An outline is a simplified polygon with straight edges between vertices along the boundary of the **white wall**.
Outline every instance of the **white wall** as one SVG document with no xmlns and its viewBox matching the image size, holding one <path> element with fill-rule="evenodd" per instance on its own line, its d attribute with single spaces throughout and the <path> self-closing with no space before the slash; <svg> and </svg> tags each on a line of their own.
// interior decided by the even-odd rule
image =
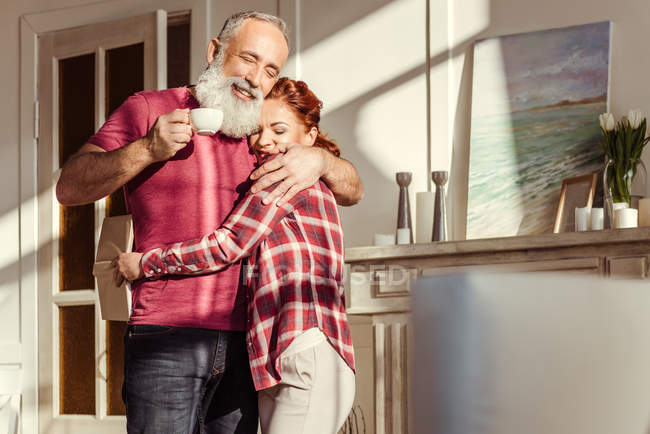
<svg viewBox="0 0 650 434">
<path fill-rule="evenodd" d="M 221 29 L 223 24 L 228 17 L 237 12 L 249 10 L 253 10 L 273 14 L 278 14 L 278 0 L 210 0 L 210 34 L 216 37 Z"/>
<path fill-rule="evenodd" d="M 413 171 L 414 180 L 410 187 L 412 213 L 415 214 L 414 192 L 428 190 L 428 170 L 450 170 L 448 205 L 451 239 L 464 239 L 469 152 L 472 69 L 471 47 L 475 39 L 609 20 L 613 21 L 612 65 L 610 98 L 612 111 L 618 115 L 626 113 L 629 108 L 640 108 L 650 114 L 650 87 L 644 85 L 650 60 L 644 53 L 650 36 L 645 24 L 650 18 L 650 3 L 644 0 L 626 0 L 616 3 L 599 0 L 518 0 L 367 0 L 352 2 L 341 0 L 322 2 L 299 0 L 280 0 L 280 13 L 297 32 L 297 53 L 287 65 L 283 73 L 304 79 L 325 103 L 322 126 L 341 146 L 344 156 L 356 165 L 364 181 L 366 196 L 359 206 L 341 209 L 347 246 L 370 245 L 374 233 L 395 231 L 398 193 L 394 178 L 396 171 Z M 429 66 L 425 52 L 425 5 L 429 2 Z M 426 118 L 426 70 L 430 79 L 429 123 Z"/>
<path fill-rule="evenodd" d="M 502 35 L 563 27 L 609 20 L 613 23 L 612 31 L 610 92 L 611 110 L 618 116 L 625 114 L 632 108 L 640 108 L 650 115 L 650 87 L 647 79 L 650 68 L 650 58 L 646 55 L 650 38 L 650 30 L 647 25 L 650 15 L 650 3 L 646 0 L 622 0 L 615 2 L 600 0 L 516 0 L 455 0 L 451 3 L 450 20 L 450 45 L 453 57 L 451 116 L 455 117 L 452 178 L 455 189 L 450 201 L 454 211 L 454 236 L 459 239 L 464 237 L 469 148 L 469 116 L 470 112 L 472 73 L 471 45 L 473 40 Z M 647 166 L 649 160 L 647 151 L 644 157 Z"/>
<path fill-rule="evenodd" d="M 410 188 L 414 224 L 414 192 L 427 190 L 427 167 L 426 2 L 422 0 L 372 0 L 356 1 L 336 0 L 327 2 L 305 1 L 280 1 L 280 14 L 293 26 L 298 56 L 288 63 L 284 73 L 304 80 L 324 103 L 321 126 L 341 147 L 343 157 L 352 161 L 361 174 L 365 187 L 365 198 L 361 205 L 341 210 L 347 246 L 370 245 L 374 234 L 395 232 L 397 213 L 398 188 L 394 173 L 401 171 L 414 172 Z"/>
<path fill-rule="evenodd" d="M 305 80 L 324 104 L 321 126 L 341 147 L 342 155 L 357 167 L 365 187 L 365 198 L 358 206 L 340 209 L 347 247 L 371 245 L 374 233 L 394 233 L 396 229 L 397 209 L 399 190 L 395 180 L 395 172 L 406 171 L 414 173 L 409 188 L 413 226 L 415 230 L 415 193 L 431 189 L 430 170 L 449 170 L 451 160 L 448 25 L 447 0 L 367 0 L 351 2 L 340 0 L 321 2 L 301 0 L 280 0 L 280 13 L 293 30 L 293 53 L 282 74 Z M 429 47 L 427 47 L 427 19 L 429 23 Z"/>
</svg>

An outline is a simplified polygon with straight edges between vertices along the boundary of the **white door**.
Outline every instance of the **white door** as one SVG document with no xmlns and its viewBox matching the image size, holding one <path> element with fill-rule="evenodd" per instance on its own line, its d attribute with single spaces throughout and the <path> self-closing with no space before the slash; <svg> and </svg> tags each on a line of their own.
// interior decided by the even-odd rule
<svg viewBox="0 0 650 434">
<path fill-rule="evenodd" d="M 86 206 L 68 207 L 59 205 L 55 197 L 55 184 L 63 164 L 105 120 L 108 115 L 129 95 L 141 90 L 166 88 L 166 42 L 167 20 L 166 12 L 161 10 L 145 15 L 38 35 L 38 67 L 39 133 L 37 165 L 38 205 L 38 242 L 40 247 L 38 258 L 39 326 L 39 433 L 116 433 L 125 431 L 124 409 L 120 394 L 123 376 L 123 354 L 122 341 L 125 323 L 102 321 L 96 303 L 95 281 L 91 273 L 99 231 L 104 217 L 125 213 L 121 189 L 106 199 Z"/>
</svg>

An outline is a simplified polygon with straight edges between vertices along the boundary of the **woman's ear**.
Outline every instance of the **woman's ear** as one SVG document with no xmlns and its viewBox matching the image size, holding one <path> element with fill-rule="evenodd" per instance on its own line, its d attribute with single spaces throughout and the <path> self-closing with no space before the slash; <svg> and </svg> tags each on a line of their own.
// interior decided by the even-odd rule
<svg viewBox="0 0 650 434">
<path fill-rule="evenodd" d="M 222 45 L 218 38 L 212 38 L 209 43 L 208 46 L 206 54 L 206 59 L 208 63 L 209 64 L 213 63 L 212 62 L 216 57 L 222 47 Z"/>
<path fill-rule="evenodd" d="M 318 130 L 316 127 L 312 127 L 307 134 L 307 135 L 309 146 L 313 146 L 315 142 L 318 135 Z"/>
</svg>

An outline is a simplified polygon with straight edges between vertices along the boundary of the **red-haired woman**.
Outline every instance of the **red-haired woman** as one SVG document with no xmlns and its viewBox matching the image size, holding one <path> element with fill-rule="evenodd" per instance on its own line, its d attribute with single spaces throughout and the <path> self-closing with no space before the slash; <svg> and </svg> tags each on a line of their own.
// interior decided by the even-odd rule
<svg viewBox="0 0 650 434">
<path fill-rule="evenodd" d="M 281 206 L 261 204 L 269 190 L 246 195 L 221 227 L 199 239 L 181 242 L 142 253 L 123 254 L 116 261 L 120 273 L 129 280 L 140 278 L 158 278 L 171 274 L 198 274 L 218 271 L 247 256 L 248 316 L 247 343 L 253 383 L 258 391 L 259 412 L 262 432 L 266 434 L 293 433 L 335 433 L 342 425 L 352 406 L 355 388 L 353 347 L 344 306 L 343 267 L 343 236 L 334 196 L 325 183 L 320 181 Z M 277 153 L 279 144 L 294 143 L 324 147 L 338 156 L 340 152 L 337 146 L 321 134 L 319 127 L 321 103 L 304 82 L 281 78 L 263 102 L 260 132 L 249 138 L 259 162 Z"/>
</svg>

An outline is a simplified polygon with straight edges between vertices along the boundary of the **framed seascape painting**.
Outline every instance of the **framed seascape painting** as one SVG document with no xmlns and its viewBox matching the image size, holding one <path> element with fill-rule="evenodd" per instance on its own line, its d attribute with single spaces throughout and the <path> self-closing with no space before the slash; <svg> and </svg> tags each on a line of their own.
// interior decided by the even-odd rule
<svg viewBox="0 0 650 434">
<path fill-rule="evenodd" d="M 474 63 L 468 192 L 467 239 L 546 233 L 552 233 L 563 179 L 599 171 L 603 164 L 604 155 L 598 143 L 601 135 L 598 115 L 607 111 L 610 49 L 610 22 L 603 22 L 565 28 L 491 38 L 477 42 L 474 49 Z"/>
</svg>

